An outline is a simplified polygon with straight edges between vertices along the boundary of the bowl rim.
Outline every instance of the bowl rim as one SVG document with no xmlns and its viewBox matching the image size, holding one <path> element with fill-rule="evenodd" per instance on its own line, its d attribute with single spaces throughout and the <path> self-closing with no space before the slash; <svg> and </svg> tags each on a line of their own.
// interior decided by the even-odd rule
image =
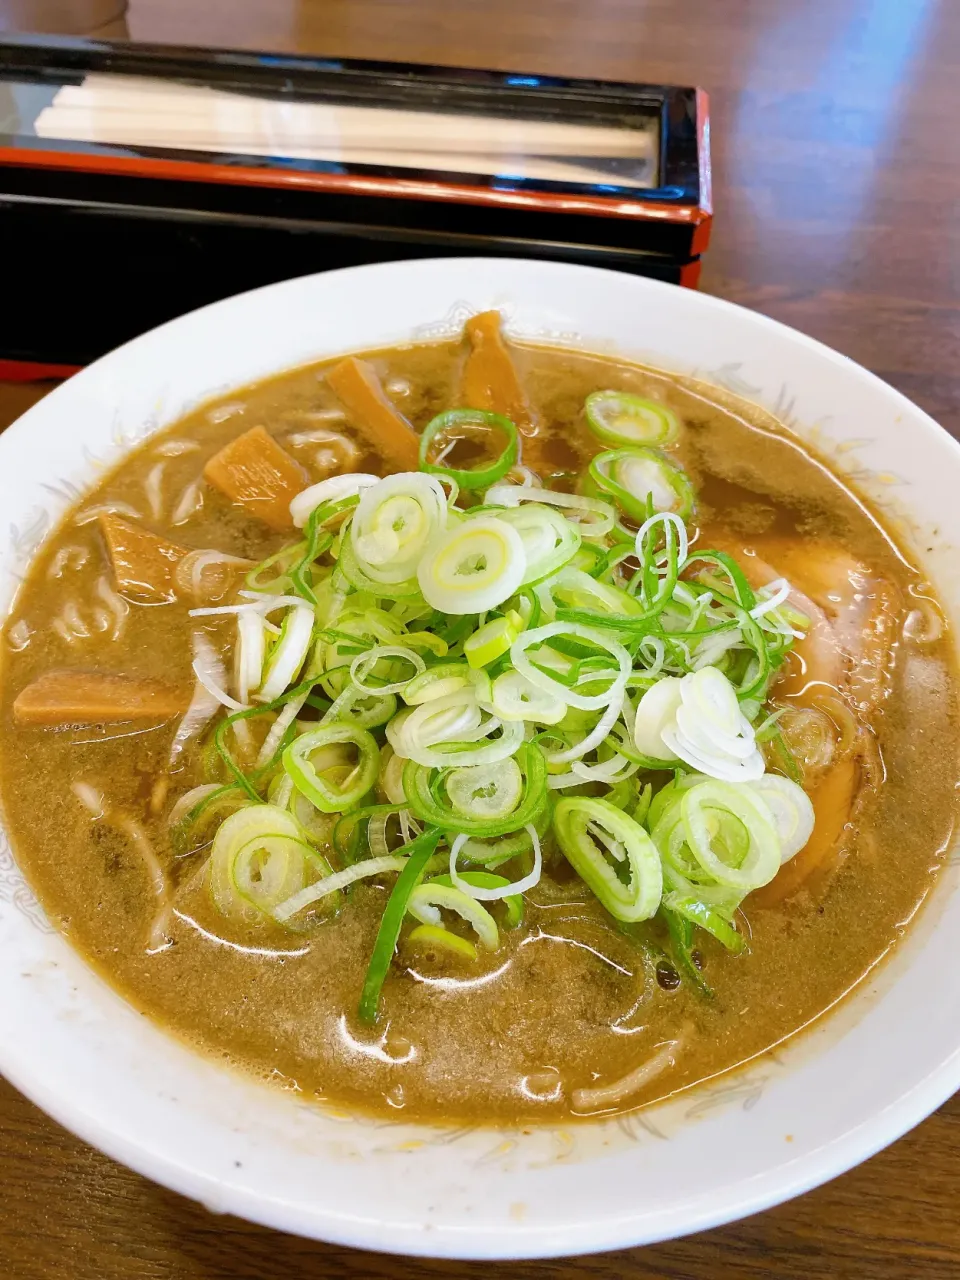
<svg viewBox="0 0 960 1280">
<path fill-rule="evenodd" d="M 398 1224 L 345 1221 L 339 1214 L 313 1213 L 307 1222 L 296 1206 L 287 1206 L 232 1187 L 223 1208 L 266 1226 L 357 1248 L 437 1258 L 512 1259 L 559 1256 L 624 1248 L 637 1244 L 632 1219 L 576 1221 L 550 1227 L 550 1242 L 519 1224 L 491 1249 L 490 1235 L 461 1230 L 425 1236 Z M 954 1053 L 920 1078 L 885 1111 L 822 1146 L 788 1176 L 777 1176 L 752 1188 L 748 1195 L 737 1183 L 717 1194 L 712 1205 L 678 1210 L 682 1223 L 665 1214 L 662 1230 L 644 1235 L 647 1244 L 715 1227 L 774 1206 L 843 1173 L 897 1139 L 947 1100 L 960 1086 L 960 1034 Z M 67 1094 L 50 1086 L 42 1074 L 32 1074 L 26 1056 L 21 1061 L 17 1044 L 0 1045 L 0 1065 L 12 1084 L 65 1127 L 127 1166 L 177 1192 L 209 1204 L 216 1179 L 126 1140 L 123 1134 L 76 1110 Z M 105 355 L 64 384 L 73 394 L 98 377 L 105 367 L 148 349 L 157 338 L 190 317 L 207 317 L 213 321 L 240 300 L 279 294 L 298 282 L 365 275 L 415 275 L 426 266 L 488 268 L 492 259 L 476 257 L 375 264 L 306 276 L 248 291 L 178 317 Z M 908 398 L 858 363 L 793 328 L 735 303 L 705 294 L 691 294 L 689 304 L 721 319 L 726 315 L 749 316 L 754 322 L 826 360 L 863 385 L 874 387 L 911 416 L 911 426 L 935 435 L 941 448 L 946 447 L 960 469 L 960 443 Z M 510 258 L 505 261 L 576 277 L 586 274 L 623 281 L 623 274 L 606 269 Z M 30 409 L 0 435 L 0 469 L 11 449 L 31 428 Z M 643 278 L 635 282 L 653 296 L 674 296 L 677 287 Z"/>
</svg>

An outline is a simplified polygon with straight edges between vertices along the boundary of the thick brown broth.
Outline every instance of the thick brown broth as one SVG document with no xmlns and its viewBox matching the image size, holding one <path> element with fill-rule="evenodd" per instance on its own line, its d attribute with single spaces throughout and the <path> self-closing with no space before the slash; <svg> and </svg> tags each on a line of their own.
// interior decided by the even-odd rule
<svg viewBox="0 0 960 1280">
<path fill-rule="evenodd" d="M 901 624 L 925 589 L 880 522 L 818 461 L 758 411 L 747 413 L 725 393 L 601 357 L 518 345 L 513 355 L 540 427 L 523 460 L 561 488 L 580 474 L 598 447 L 580 414 L 586 394 L 607 387 L 634 390 L 669 403 L 685 424 L 679 454 L 698 491 L 700 525 L 747 550 L 783 538 L 838 545 L 897 591 L 896 632 L 883 704 L 867 709 L 882 761 L 864 771 L 855 827 L 812 883 L 782 903 L 745 903 L 751 945 L 733 957 L 707 936 L 699 949 L 715 998 L 708 1001 L 664 970 L 615 924 L 580 881 L 555 865 L 529 897 L 526 921 L 476 972 L 434 967 L 403 948 L 384 988 L 384 1017 L 375 1032 L 358 1025 L 353 1013 L 388 888 L 369 884 L 354 889 L 350 909 L 308 935 L 264 927 L 225 925 L 196 881 L 199 859 L 175 857 L 165 823 L 172 801 L 205 778 L 201 752 L 192 752 L 165 783 L 174 723 L 146 730 L 129 725 L 53 731 L 16 725 L 10 707 L 19 690 L 51 668 L 86 667 L 156 677 L 192 689 L 190 602 L 130 606 L 118 640 L 97 629 L 97 584 L 108 568 L 97 526 L 70 515 L 38 556 L 6 627 L 0 730 L 2 801 L 17 855 L 47 910 L 78 949 L 140 1009 L 196 1045 L 293 1089 L 354 1106 L 436 1120 L 530 1121 L 570 1115 L 573 1090 L 623 1079 L 668 1041 L 678 1041 L 675 1066 L 622 1104 L 631 1108 L 730 1068 L 779 1042 L 831 1006 L 891 947 L 931 886 L 954 821 L 956 680 L 949 637 L 919 640 Z M 320 364 L 271 379 L 204 406 L 139 449 L 103 480 L 78 509 L 127 503 L 154 531 L 192 548 L 213 547 L 255 560 L 286 541 L 201 484 L 202 507 L 175 526 L 171 518 L 208 457 L 241 432 L 260 423 L 317 479 L 333 470 L 391 471 L 340 418 Z M 449 343 L 379 352 L 370 357 L 395 403 L 417 427 L 455 403 L 463 348 Z M 107 820 L 93 821 L 70 787 L 79 780 L 102 792 L 110 810 L 141 822 L 175 888 L 171 947 L 147 949 L 157 899 L 130 837 Z M 225 653 L 232 639 L 232 623 L 206 619 L 203 628 Z M 319 431 L 343 432 L 357 452 L 308 436 Z M 149 478 L 160 461 L 159 515 L 151 515 Z M 164 450 L 173 440 L 189 443 L 182 454 Z M 76 636 L 78 616 L 91 635 Z"/>
</svg>

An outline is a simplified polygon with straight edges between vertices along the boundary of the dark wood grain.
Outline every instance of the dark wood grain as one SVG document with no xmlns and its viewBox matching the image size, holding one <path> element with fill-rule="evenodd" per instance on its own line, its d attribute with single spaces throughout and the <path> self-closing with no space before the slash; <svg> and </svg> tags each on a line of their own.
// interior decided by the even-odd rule
<svg viewBox="0 0 960 1280">
<path fill-rule="evenodd" d="M 796 326 L 877 371 L 960 436 L 960 127 L 960 6 L 951 0 L 525 0 L 203 0 L 132 0 L 127 20 L 131 38 L 256 47 L 704 85 L 712 96 L 717 217 L 702 287 Z M 490 1268 L 383 1258 L 313 1244 L 212 1215 L 112 1163 L 61 1130 L 11 1089 L 0 1083 L 0 1280 L 270 1280 L 323 1277 L 405 1280 L 490 1275 Z M 671 1244 L 594 1258 L 499 1267 L 504 1276 L 548 1280 L 693 1280 L 960 1277 L 960 1100 L 956 1099 L 892 1148 L 822 1189 L 746 1222 Z M 0 385 L 0 425 L 13 419 L 42 389 Z"/>
</svg>

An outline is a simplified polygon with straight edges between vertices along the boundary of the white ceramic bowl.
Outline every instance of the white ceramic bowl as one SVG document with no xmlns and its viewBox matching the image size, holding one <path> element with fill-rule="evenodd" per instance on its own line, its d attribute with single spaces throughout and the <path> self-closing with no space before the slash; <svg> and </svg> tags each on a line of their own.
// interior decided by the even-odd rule
<svg viewBox="0 0 960 1280">
<path fill-rule="evenodd" d="M 794 1196 L 859 1162 L 924 1118 L 960 1085 L 960 978 L 955 960 L 960 911 L 957 855 L 904 943 L 838 1011 L 777 1054 L 658 1108 L 616 1121 L 525 1133 L 484 1130 L 450 1133 L 333 1115 L 233 1075 L 185 1048 L 122 1002 L 49 928 L 0 832 L 0 1070 L 53 1117 L 115 1158 L 210 1207 L 303 1235 L 379 1250 L 463 1258 L 542 1256 L 633 1246 L 720 1224 Z M 919 549 L 954 621 L 960 620 L 960 503 L 960 448 L 918 408 L 855 364 L 785 327 L 711 297 L 607 271 L 524 261 L 444 260 L 366 267 L 290 281 L 208 307 L 141 337 L 72 378 L 0 436 L 0 509 L 7 535 L 0 550 L 0 610 L 6 610 L 20 574 L 52 524 L 105 463 L 206 398 L 277 371 L 336 353 L 455 333 L 470 312 L 499 307 L 516 335 L 638 357 L 661 367 L 698 374 L 769 407 L 855 477 Z"/>
</svg>

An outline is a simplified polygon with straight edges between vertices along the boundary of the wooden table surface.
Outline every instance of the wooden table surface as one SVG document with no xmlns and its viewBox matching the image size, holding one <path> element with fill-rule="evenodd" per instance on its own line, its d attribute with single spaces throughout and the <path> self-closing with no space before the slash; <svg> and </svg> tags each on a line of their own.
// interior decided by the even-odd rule
<svg viewBox="0 0 960 1280">
<path fill-rule="evenodd" d="M 126 24 L 109 31 L 136 39 L 294 50 L 705 86 L 712 95 L 716 224 L 701 287 L 798 327 L 879 373 L 960 435 L 960 4 L 949 0 L 409 0 L 132 0 Z M 491 1268 L 386 1258 L 318 1245 L 215 1216 L 123 1169 L 68 1135 L 0 1081 L 0 1280 L 273 1280 L 282 1277 L 479 1277 Z M 497 1274 L 524 1280 L 782 1277 L 960 1277 L 960 1101 L 955 1099 L 908 1136 L 862 1167 L 790 1204 L 724 1229 L 649 1249 L 575 1260 L 498 1266 Z M 0 385 L 0 427 L 44 390 Z"/>
</svg>

